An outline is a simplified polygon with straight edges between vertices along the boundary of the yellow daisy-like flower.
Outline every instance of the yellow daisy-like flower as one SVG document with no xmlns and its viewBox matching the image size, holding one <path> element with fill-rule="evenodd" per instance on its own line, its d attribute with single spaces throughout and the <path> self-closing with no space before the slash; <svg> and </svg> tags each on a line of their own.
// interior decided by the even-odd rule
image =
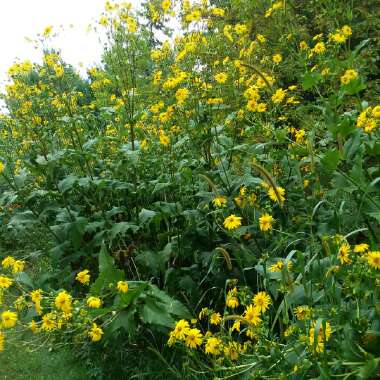
<svg viewBox="0 0 380 380">
<path fill-rule="evenodd" d="M 278 64 L 279 63 L 282 61 L 282 57 L 281 54 L 276 54 L 274 55 L 273 55 L 272 59 L 274 63 Z"/>
<path fill-rule="evenodd" d="M 273 227 L 272 225 L 274 221 L 274 218 L 270 215 L 266 213 L 259 218 L 259 226 L 261 231 L 265 232 L 272 229 Z"/>
<path fill-rule="evenodd" d="M 278 203 L 283 203 L 285 200 L 285 189 L 281 187 L 278 187 L 276 188 L 277 192 L 275 191 L 273 187 L 269 187 L 268 191 L 268 195 L 271 200 Z"/>
<path fill-rule="evenodd" d="M 301 305 L 303 306 L 299 306 L 294 309 L 294 312 L 298 320 L 305 320 L 310 318 L 312 309 L 309 306 L 305 305 Z"/>
<path fill-rule="evenodd" d="M 369 248 L 369 245 L 365 243 L 360 243 L 362 244 L 358 244 L 354 246 L 353 252 L 356 253 L 362 253 L 366 252 Z"/>
<path fill-rule="evenodd" d="M 173 331 L 172 331 L 174 338 L 178 339 L 179 340 L 185 340 L 187 334 L 190 329 L 190 327 L 189 322 L 183 319 L 177 322 Z"/>
<path fill-rule="evenodd" d="M 37 332 L 38 330 L 38 325 L 33 319 L 29 324 L 28 326 L 30 330 L 31 330 L 33 334 Z"/>
<path fill-rule="evenodd" d="M 352 261 L 349 256 L 350 251 L 350 247 L 348 243 L 344 243 L 340 246 L 338 254 L 338 259 L 340 260 L 341 264 L 348 264 L 352 263 Z"/>
<path fill-rule="evenodd" d="M 312 50 L 314 53 L 319 54 L 323 54 L 326 50 L 325 44 L 322 42 L 318 42 L 314 47 Z"/>
<path fill-rule="evenodd" d="M 205 353 L 208 354 L 215 355 L 219 355 L 221 351 L 223 345 L 222 342 L 219 338 L 213 337 L 211 337 L 207 339 L 205 346 Z"/>
<path fill-rule="evenodd" d="M 204 316 L 208 315 L 209 311 L 210 310 L 206 307 L 204 307 L 204 309 L 203 307 L 199 313 L 198 318 L 199 320 L 203 319 Z"/>
<path fill-rule="evenodd" d="M 126 281 L 118 281 L 117 286 L 118 291 L 122 292 L 123 293 L 127 293 L 129 288 L 128 282 Z"/>
<path fill-rule="evenodd" d="M 93 323 L 93 325 L 90 331 L 89 330 L 89 335 L 92 341 L 93 342 L 97 342 L 101 340 L 102 336 L 104 333 L 101 327 L 100 327 L 95 323 Z"/>
<path fill-rule="evenodd" d="M 102 305 L 102 300 L 100 298 L 91 296 L 87 299 L 87 306 L 91 308 L 100 308 Z"/>
<path fill-rule="evenodd" d="M 222 207 L 227 204 L 227 198 L 224 196 L 217 196 L 219 197 L 215 197 L 212 201 L 212 202 L 215 208 L 216 207 Z"/>
<path fill-rule="evenodd" d="M 284 99 L 286 95 L 286 90 L 284 90 L 281 88 L 279 89 L 277 89 L 275 93 L 272 95 L 271 99 L 273 102 L 274 103 L 278 104 L 282 102 Z"/>
<path fill-rule="evenodd" d="M 10 287 L 13 283 L 13 280 L 5 276 L 0 276 L 0 288 L 5 288 L 5 289 Z"/>
<path fill-rule="evenodd" d="M 242 218 L 237 216 L 233 214 L 232 214 L 225 219 L 223 224 L 226 229 L 229 230 L 233 230 L 241 226 L 241 222 Z"/>
<path fill-rule="evenodd" d="M 195 328 L 188 330 L 186 335 L 185 342 L 186 346 L 190 348 L 196 348 L 202 344 L 202 335 L 199 329 Z"/>
<path fill-rule="evenodd" d="M 234 309 L 239 306 L 239 301 L 237 297 L 229 292 L 227 295 L 226 300 L 226 306 L 230 308 Z"/>
<path fill-rule="evenodd" d="M 330 339 L 332 330 L 329 322 L 326 322 L 325 327 L 324 329 L 322 324 L 317 333 L 317 343 L 315 348 L 316 352 L 320 353 L 324 351 L 324 342 L 326 342 Z M 314 326 L 310 328 L 309 333 L 309 342 L 310 346 L 314 346 L 315 337 L 315 324 L 314 322 Z"/>
<path fill-rule="evenodd" d="M 23 271 L 25 266 L 25 261 L 21 260 L 15 260 L 12 266 L 12 273 L 15 274 Z"/>
<path fill-rule="evenodd" d="M 70 313 L 72 309 L 72 303 L 71 296 L 65 291 L 63 291 L 59 293 L 55 299 L 55 305 L 57 309 L 61 310 L 65 313 Z"/>
<path fill-rule="evenodd" d="M 169 145 L 170 141 L 170 138 L 163 132 L 161 132 L 159 137 L 160 143 L 160 144 L 165 146 Z"/>
<path fill-rule="evenodd" d="M 219 325 L 222 319 L 220 313 L 219 312 L 211 314 L 210 319 L 210 324 L 215 325 Z"/>
<path fill-rule="evenodd" d="M 366 256 L 369 267 L 370 266 L 377 270 L 380 269 L 380 251 L 370 251 L 372 252 L 368 252 L 367 256 Z"/>
<path fill-rule="evenodd" d="M 217 74 L 214 77 L 215 81 L 221 84 L 225 83 L 227 81 L 228 77 L 229 76 L 225 73 L 222 72 Z"/>
<path fill-rule="evenodd" d="M 4 350 L 5 335 L 0 330 L 0 352 L 3 352 Z"/>
<path fill-rule="evenodd" d="M 282 261 L 277 261 L 277 262 L 269 267 L 269 271 L 273 273 L 278 272 L 279 272 L 283 269 L 284 265 L 284 262 Z"/>
<path fill-rule="evenodd" d="M 243 315 L 244 318 L 251 324 L 255 326 L 259 325 L 261 322 L 260 314 L 260 310 L 255 306 L 253 305 L 249 305 L 246 309 Z"/>
<path fill-rule="evenodd" d="M 350 26 L 346 25 L 345 25 L 341 28 L 341 32 L 342 32 L 344 36 L 348 37 L 352 35 L 352 28 Z"/>
<path fill-rule="evenodd" d="M 271 303 L 271 299 L 269 295 L 266 292 L 262 291 L 258 293 L 253 297 L 253 302 L 254 306 L 258 309 L 260 313 L 264 313 L 269 307 Z"/>
<path fill-rule="evenodd" d="M 18 313 L 7 310 L 9 311 L 6 311 L 2 312 L 1 317 L 1 327 L 6 328 L 11 328 L 15 326 L 17 322 L 18 318 L 17 314 Z"/>
<path fill-rule="evenodd" d="M 3 259 L 1 265 L 2 263 L 3 268 L 8 268 L 13 266 L 16 260 L 13 257 L 9 256 L 8 256 Z"/>
<path fill-rule="evenodd" d="M 76 279 L 76 280 L 85 285 L 88 285 L 90 281 L 90 276 L 89 271 L 90 270 L 86 269 L 77 274 Z"/>
<path fill-rule="evenodd" d="M 55 320 L 55 315 L 52 313 L 48 313 L 42 317 L 42 324 L 41 329 L 48 332 L 53 330 L 57 328 L 57 324 Z"/>
</svg>

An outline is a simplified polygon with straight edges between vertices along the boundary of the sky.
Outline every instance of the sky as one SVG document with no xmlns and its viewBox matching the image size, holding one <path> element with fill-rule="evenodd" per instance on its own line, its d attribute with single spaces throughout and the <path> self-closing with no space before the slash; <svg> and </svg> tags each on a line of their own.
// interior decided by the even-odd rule
<svg viewBox="0 0 380 380">
<path fill-rule="evenodd" d="M 0 0 L 0 87 L 3 88 L 7 70 L 12 65 L 16 58 L 23 60 L 28 59 L 39 63 L 41 59 L 41 52 L 35 49 L 33 44 L 26 41 L 25 37 L 35 39 L 37 33 L 42 33 L 45 27 L 52 25 L 54 31 L 59 32 L 59 36 L 53 40 L 54 47 L 60 47 L 63 59 L 77 67 L 82 63 L 86 67 L 100 61 L 102 48 L 97 35 L 87 32 L 88 25 L 98 18 L 104 9 L 105 0 Z"/>
</svg>

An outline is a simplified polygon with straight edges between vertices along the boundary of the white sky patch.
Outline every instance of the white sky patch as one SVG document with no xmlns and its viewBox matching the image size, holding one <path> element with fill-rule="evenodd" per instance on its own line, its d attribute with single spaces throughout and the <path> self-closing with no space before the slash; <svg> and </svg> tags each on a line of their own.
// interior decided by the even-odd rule
<svg viewBox="0 0 380 380">
<path fill-rule="evenodd" d="M 74 66 L 81 74 L 85 74 L 85 69 L 100 63 L 101 56 L 104 48 L 100 40 L 104 35 L 104 29 L 96 22 L 105 10 L 105 0 L 0 0 L 0 45 L 1 49 L 0 60 L 0 92 L 3 92 L 7 77 L 7 71 L 14 62 L 27 60 L 38 63 L 42 63 L 42 53 L 41 48 L 36 49 L 34 43 L 29 40 L 36 40 L 37 34 L 42 34 L 46 26 L 53 26 L 53 34 L 57 32 L 58 36 L 51 38 L 48 46 L 61 51 L 62 58 L 65 62 Z M 129 0 L 135 10 L 141 4 L 141 0 Z M 171 20 L 170 24 L 178 33 L 179 25 L 175 20 Z M 88 31 L 89 24 L 96 25 L 97 31 Z M 0 111 L 4 104 L 0 99 Z"/>
</svg>

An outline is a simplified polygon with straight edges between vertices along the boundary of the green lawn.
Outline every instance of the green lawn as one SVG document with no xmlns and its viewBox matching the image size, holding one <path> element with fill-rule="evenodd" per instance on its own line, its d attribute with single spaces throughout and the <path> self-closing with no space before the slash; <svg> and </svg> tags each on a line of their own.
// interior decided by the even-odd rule
<svg viewBox="0 0 380 380">
<path fill-rule="evenodd" d="M 25 347 L 14 344 L 10 345 L 8 344 L 5 348 L 4 352 L 0 353 L 0 379 L 21 380 L 82 380 L 88 378 L 86 371 L 75 359 L 68 351 L 49 352 L 47 348 L 34 352 L 29 352 Z"/>
</svg>

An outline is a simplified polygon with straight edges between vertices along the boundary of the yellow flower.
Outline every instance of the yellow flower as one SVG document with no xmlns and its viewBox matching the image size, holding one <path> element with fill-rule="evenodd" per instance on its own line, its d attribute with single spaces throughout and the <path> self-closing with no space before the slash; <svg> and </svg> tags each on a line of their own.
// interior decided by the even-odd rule
<svg viewBox="0 0 380 380">
<path fill-rule="evenodd" d="M 282 61 L 282 57 L 281 54 L 276 54 L 274 55 L 273 55 L 272 59 L 274 63 L 278 64 L 279 63 Z"/>
<path fill-rule="evenodd" d="M 374 268 L 375 269 L 380 269 L 380 251 L 370 251 L 372 252 L 368 252 L 366 259 L 367 258 L 368 265 Z"/>
<path fill-rule="evenodd" d="M 263 313 L 268 309 L 270 304 L 271 304 L 271 299 L 269 295 L 265 292 L 262 291 L 262 292 L 257 293 L 253 298 L 253 303 L 255 307 L 259 310 L 259 312 Z"/>
<path fill-rule="evenodd" d="M 61 291 L 57 296 L 55 299 L 55 305 L 58 310 L 62 310 L 65 313 L 70 313 L 72 309 L 72 305 L 71 296 L 65 291 Z"/>
<path fill-rule="evenodd" d="M 52 68 L 54 68 L 55 73 L 57 77 L 62 77 L 64 73 L 64 70 L 62 66 L 60 65 L 56 65 Z"/>
<path fill-rule="evenodd" d="M 344 74 L 340 79 L 342 84 L 346 85 L 346 84 L 350 83 L 350 82 L 358 77 L 358 74 L 356 70 L 352 69 L 347 69 Z"/>
<path fill-rule="evenodd" d="M 2 261 L 2 265 L 4 269 L 5 268 L 12 267 L 16 260 L 12 257 L 10 256 L 5 257 Z"/>
<path fill-rule="evenodd" d="M 76 279 L 76 280 L 85 285 L 88 285 L 90 281 L 90 276 L 89 271 L 90 270 L 86 269 L 77 274 Z"/>
<path fill-rule="evenodd" d="M 274 218 L 270 215 L 266 213 L 259 218 L 259 224 L 260 230 L 265 232 L 272 229 L 273 227 L 272 225 L 274 221 Z"/>
<path fill-rule="evenodd" d="M 185 342 L 186 346 L 190 348 L 196 348 L 202 344 L 202 335 L 199 329 L 194 328 L 188 330 L 186 335 Z"/>
<path fill-rule="evenodd" d="M 241 226 L 241 222 L 242 218 L 237 216 L 233 214 L 232 214 L 225 219 L 223 224 L 225 228 L 229 230 L 233 230 Z"/>
<path fill-rule="evenodd" d="M 57 328 L 57 325 L 55 321 L 55 315 L 52 313 L 48 313 L 42 317 L 42 324 L 41 329 L 48 332 L 53 330 Z"/>
<path fill-rule="evenodd" d="M 266 39 L 264 35 L 260 34 L 257 34 L 256 39 L 261 43 L 265 43 Z"/>
<path fill-rule="evenodd" d="M 171 1 L 169 0 L 163 0 L 161 4 L 162 9 L 164 13 L 168 13 L 169 10 L 171 6 Z"/>
<path fill-rule="evenodd" d="M 241 35 L 247 33 L 248 30 L 247 25 L 238 23 L 239 24 L 236 24 L 234 28 L 236 33 L 236 34 Z"/>
<path fill-rule="evenodd" d="M 4 345 L 5 337 L 4 332 L 3 334 L 0 330 L 0 352 L 3 352 L 4 350 Z"/>
<path fill-rule="evenodd" d="M 29 328 L 32 332 L 32 333 L 36 333 L 38 330 L 38 325 L 33 319 L 29 324 L 28 326 Z"/>
<path fill-rule="evenodd" d="M 101 327 L 100 327 L 95 323 L 93 323 L 93 325 L 90 331 L 89 330 L 89 335 L 92 341 L 93 342 L 97 342 L 101 340 L 103 333 L 103 331 Z"/>
<path fill-rule="evenodd" d="M 306 41 L 301 41 L 299 45 L 300 49 L 301 50 L 305 50 L 309 48 L 308 43 L 307 45 Z"/>
<path fill-rule="evenodd" d="M 219 338 L 213 337 L 211 337 L 207 339 L 205 346 L 205 353 L 208 354 L 215 355 L 219 355 L 221 351 L 222 346 L 222 342 Z"/>
<path fill-rule="evenodd" d="M 338 256 L 339 261 L 340 259 L 341 264 L 349 264 L 353 261 L 349 258 L 350 247 L 348 243 L 343 243 L 339 249 Z"/>
<path fill-rule="evenodd" d="M 210 324 L 217 325 L 219 325 L 222 319 L 220 313 L 219 312 L 211 314 L 210 319 Z"/>
<path fill-rule="evenodd" d="M 277 262 L 269 267 L 269 271 L 273 273 L 275 272 L 279 272 L 283 269 L 284 265 L 284 262 L 282 261 L 277 261 Z"/>
<path fill-rule="evenodd" d="M 226 82 L 228 78 L 228 75 L 225 73 L 222 72 L 217 74 L 214 77 L 215 81 L 222 84 Z"/>
<path fill-rule="evenodd" d="M 31 298 L 33 302 L 40 302 L 42 299 L 42 290 L 40 289 L 36 290 L 33 290 L 30 294 Z"/>
<path fill-rule="evenodd" d="M 331 335 L 331 326 L 329 322 L 326 322 L 325 327 L 324 329 L 322 323 L 317 333 L 317 338 L 316 351 L 320 353 L 324 351 L 324 342 L 326 342 L 330 339 Z M 315 324 L 314 322 L 314 326 L 310 328 L 309 333 L 309 342 L 310 346 L 314 346 Z"/>
<path fill-rule="evenodd" d="M 236 320 L 231 328 L 230 332 L 231 330 L 231 332 L 235 331 L 240 332 L 241 325 L 241 321 L 237 320 Z"/>
<path fill-rule="evenodd" d="M 1 317 L 1 327 L 6 328 L 11 328 L 15 326 L 18 320 L 17 313 L 13 312 L 8 310 L 9 311 L 6 311 L 2 312 Z"/>
<path fill-rule="evenodd" d="M 25 266 L 25 261 L 21 260 L 15 260 L 12 266 L 12 273 L 15 274 L 23 271 Z"/>
<path fill-rule="evenodd" d="M 127 293 L 129 288 L 128 282 L 126 281 L 118 281 L 117 286 L 117 290 L 123 293 Z"/>
<path fill-rule="evenodd" d="M 237 297 L 234 292 L 230 291 L 229 291 L 226 298 L 226 306 L 230 308 L 234 309 L 239 306 L 239 302 Z"/>
<path fill-rule="evenodd" d="M 225 346 L 223 350 L 224 351 L 224 355 L 230 359 L 230 360 L 235 361 L 237 360 L 239 356 L 239 352 L 241 347 L 239 343 L 233 341 L 228 343 L 228 346 Z"/>
<path fill-rule="evenodd" d="M 5 288 L 5 289 L 10 287 L 13 283 L 13 280 L 5 276 L 0 276 L 0 288 Z"/>
<path fill-rule="evenodd" d="M 285 189 L 281 187 L 276 187 L 277 193 L 272 186 L 268 190 L 268 195 L 272 201 L 279 203 L 283 203 L 285 200 Z"/>
<path fill-rule="evenodd" d="M 108 21 L 107 17 L 103 16 L 102 16 L 99 21 L 99 24 L 103 26 L 107 26 L 108 25 Z"/>
<path fill-rule="evenodd" d="M 45 28 L 43 32 L 43 36 L 46 37 L 50 35 L 52 31 L 53 27 L 52 26 L 49 26 L 45 27 Z"/>
<path fill-rule="evenodd" d="M 378 106 L 380 105 L 376 106 L 373 108 L 371 113 L 373 117 L 377 119 L 380 118 L 380 106 Z"/>
<path fill-rule="evenodd" d="M 315 47 L 311 50 L 317 54 L 323 54 L 326 50 L 325 44 L 323 42 L 319 42 L 314 46 Z"/>
<path fill-rule="evenodd" d="M 341 32 L 342 32 L 344 36 L 348 37 L 352 35 L 352 28 L 350 26 L 346 25 L 345 25 L 341 28 Z"/>
<path fill-rule="evenodd" d="M 172 330 L 173 336 L 174 338 L 180 340 L 185 340 L 187 333 L 190 329 L 190 326 L 187 320 L 182 319 L 177 322 L 173 331 Z"/>
<path fill-rule="evenodd" d="M 303 305 L 295 308 L 294 311 L 295 314 L 297 319 L 300 320 L 304 320 L 309 319 L 311 315 L 311 311 L 312 311 L 309 306 L 305 305 Z"/>
<path fill-rule="evenodd" d="M 273 102 L 274 103 L 278 104 L 282 102 L 284 99 L 286 95 L 286 90 L 283 90 L 281 87 L 279 90 L 278 88 L 274 94 L 273 94 L 271 98 Z"/>
<path fill-rule="evenodd" d="M 346 36 L 343 34 L 338 32 L 338 33 L 333 34 L 329 36 L 333 41 L 339 44 L 343 44 L 346 40 Z"/>
<path fill-rule="evenodd" d="M 360 243 L 362 244 L 358 244 L 354 246 L 353 252 L 358 253 L 362 253 L 366 252 L 369 248 L 369 245 L 365 243 Z"/>
<path fill-rule="evenodd" d="M 87 306 L 91 308 L 100 308 L 102 306 L 102 302 L 100 298 L 91 296 L 87 300 Z"/>
<path fill-rule="evenodd" d="M 260 310 L 255 306 L 253 305 L 249 305 L 245 310 L 243 317 L 251 324 L 255 326 L 259 325 L 261 322 L 260 314 Z"/>
<path fill-rule="evenodd" d="M 175 96 L 178 102 L 178 104 L 182 105 L 186 99 L 189 95 L 189 90 L 186 88 L 181 88 L 177 90 Z"/>
<path fill-rule="evenodd" d="M 159 141 L 160 139 L 160 144 L 161 144 L 165 146 L 167 146 L 170 142 L 170 138 L 162 131 L 160 132 Z"/>
<path fill-rule="evenodd" d="M 223 196 L 217 196 L 219 197 L 215 197 L 212 201 L 212 202 L 215 208 L 216 207 L 224 207 L 222 206 L 226 205 L 227 201 L 227 197 Z"/>
<path fill-rule="evenodd" d="M 260 113 L 265 112 L 266 112 L 267 108 L 267 105 L 264 103 L 258 103 L 256 109 L 256 111 Z"/>
</svg>

